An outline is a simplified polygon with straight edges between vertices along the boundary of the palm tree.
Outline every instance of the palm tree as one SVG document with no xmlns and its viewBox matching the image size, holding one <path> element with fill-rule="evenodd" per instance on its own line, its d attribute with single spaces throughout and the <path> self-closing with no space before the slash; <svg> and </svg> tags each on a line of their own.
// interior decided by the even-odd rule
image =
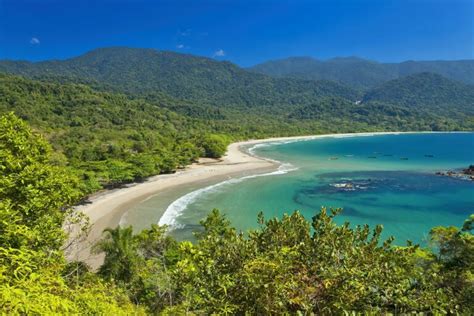
<svg viewBox="0 0 474 316">
<path fill-rule="evenodd" d="M 105 229 L 103 233 L 106 234 L 105 238 L 98 242 L 94 248 L 95 253 L 104 252 L 105 254 L 104 264 L 99 269 L 100 274 L 107 279 L 114 279 L 118 281 L 130 282 L 134 274 L 134 269 L 136 266 L 138 258 L 136 248 L 135 239 L 133 235 L 133 230 L 131 226 L 124 228 L 119 226 L 115 229 L 109 228 Z"/>
</svg>

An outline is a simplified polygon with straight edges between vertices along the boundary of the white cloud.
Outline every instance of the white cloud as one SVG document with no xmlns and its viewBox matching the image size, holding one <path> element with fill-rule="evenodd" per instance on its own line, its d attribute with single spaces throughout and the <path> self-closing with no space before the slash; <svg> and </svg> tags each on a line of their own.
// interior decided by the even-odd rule
<svg viewBox="0 0 474 316">
<path fill-rule="evenodd" d="M 32 37 L 30 40 L 30 44 L 34 45 L 38 45 L 40 44 L 40 40 L 36 37 Z"/>
<path fill-rule="evenodd" d="M 178 44 L 176 47 L 176 48 L 181 49 L 183 49 L 185 46 L 182 44 Z"/>
<path fill-rule="evenodd" d="M 191 29 L 187 29 L 183 31 L 182 30 L 178 30 L 178 35 L 180 36 L 184 36 L 182 37 L 190 36 L 191 34 L 192 29 L 191 31 Z"/>
<path fill-rule="evenodd" d="M 226 54 L 224 50 L 222 49 L 218 49 L 220 50 L 215 51 L 213 55 L 213 57 L 221 57 L 226 56 Z"/>
</svg>

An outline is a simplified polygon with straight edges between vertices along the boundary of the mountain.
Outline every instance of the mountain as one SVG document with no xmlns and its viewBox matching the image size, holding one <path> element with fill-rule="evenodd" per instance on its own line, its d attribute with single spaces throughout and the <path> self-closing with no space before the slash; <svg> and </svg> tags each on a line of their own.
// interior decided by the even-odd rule
<svg viewBox="0 0 474 316">
<path fill-rule="evenodd" d="M 375 62 L 354 57 L 344 58 L 336 58 L 326 61 L 322 61 L 309 57 L 292 57 L 285 59 L 266 62 L 249 68 L 250 71 L 269 75 L 281 78 L 285 77 L 309 80 L 329 80 L 349 85 L 355 88 L 361 89 L 374 86 L 384 81 L 391 79 L 396 78 L 397 72 L 395 67 L 388 66 Z"/>
<path fill-rule="evenodd" d="M 60 84 L 31 80 L 15 76 L 0 74 L 0 114 L 13 112 L 47 137 L 58 154 L 56 158 L 61 165 L 67 160 L 67 164 L 81 175 L 84 181 L 85 191 L 93 191 L 105 185 L 113 185 L 138 179 L 163 172 L 174 170 L 179 166 L 186 165 L 197 159 L 203 150 L 200 139 L 211 130 L 208 125 L 168 110 L 161 104 L 167 104 L 171 107 L 180 105 L 169 98 L 153 104 L 140 100 L 133 100 L 122 94 L 95 91 L 86 85 L 70 84 Z"/>
<path fill-rule="evenodd" d="M 474 114 L 474 86 L 451 80 L 444 77 L 438 74 L 425 72 L 404 77 L 386 82 L 380 86 L 369 91 L 363 96 L 363 102 L 379 102 L 421 109 L 429 109 L 439 111 L 446 113 L 456 111 L 472 115 Z"/>
<path fill-rule="evenodd" d="M 212 59 L 185 54 L 151 49 L 144 49 L 119 47 L 97 49 L 75 58 L 34 63 L 21 61 L 0 61 L 0 72 L 4 72 L 31 77 L 52 77 L 94 81 L 113 87 L 119 91 L 127 93 L 144 95 L 159 92 L 163 92 L 175 98 L 198 101 L 203 103 L 221 106 L 237 106 L 244 107 L 269 106 L 295 104 L 299 105 L 315 99 L 327 96 L 341 96 L 354 101 L 357 97 L 357 93 L 352 89 L 334 82 L 305 80 L 286 78 L 276 78 L 247 71 L 229 62 L 220 62 Z"/>
<path fill-rule="evenodd" d="M 393 97 L 385 99 L 374 97 L 359 104 L 342 97 L 309 98 L 305 103 L 282 106 L 247 108 L 229 108 L 178 100 L 162 93 L 144 96 L 129 96 L 121 93 L 98 91 L 85 84 L 53 83 L 4 74 L 0 74 L 0 115 L 13 112 L 49 139 L 57 153 L 56 159 L 58 164 L 66 164 L 77 172 L 83 180 L 85 191 L 90 192 L 104 186 L 113 186 L 163 172 L 170 172 L 195 160 L 202 155 L 215 156 L 210 150 L 214 148 L 224 148 L 227 141 L 239 139 L 364 131 L 439 130 L 471 129 L 474 125 L 473 116 L 454 115 L 428 107 L 391 104 Z"/>
<path fill-rule="evenodd" d="M 266 62 L 249 68 L 250 71 L 264 74 L 279 78 L 285 77 L 312 80 L 330 80 L 345 84 L 357 89 L 367 89 L 372 88 L 384 82 L 420 72 L 430 72 L 442 75 L 450 79 L 460 81 L 469 84 L 474 84 L 474 60 L 444 61 L 408 61 L 400 63 L 381 63 L 355 57 L 339 58 L 335 58 L 323 61 L 309 57 L 290 57 L 290 58 Z"/>
</svg>

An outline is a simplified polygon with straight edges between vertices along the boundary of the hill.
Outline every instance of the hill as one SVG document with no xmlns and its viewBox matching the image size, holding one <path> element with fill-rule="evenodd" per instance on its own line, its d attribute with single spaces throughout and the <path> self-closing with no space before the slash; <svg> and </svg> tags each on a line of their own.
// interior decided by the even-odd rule
<svg viewBox="0 0 474 316">
<path fill-rule="evenodd" d="M 438 112 L 449 113 L 460 112 L 472 115 L 474 112 L 474 86 L 473 86 L 450 80 L 440 75 L 432 73 L 420 73 L 386 82 L 380 86 L 369 91 L 364 95 L 363 102 L 371 102 L 375 101 L 415 108 L 436 110 Z"/>
<path fill-rule="evenodd" d="M 290 57 L 290 58 L 265 62 L 254 66 L 248 69 L 251 71 L 268 75 L 280 78 L 285 77 L 312 80 L 330 80 L 351 86 L 352 88 L 364 89 L 372 88 L 384 82 L 420 72 L 430 72 L 442 75 L 450 79 L 460 81 L 469 84 L 474 84 L 474 60 L 444 61 L 408 61 L 400 63 L 381 63 L 355 57 L 341 58 L 335 58 L 323 61 L 309 57 Z"/>
<path fill-rule="evenodd" d="M 178 100 L 162 93 L 157 93 L 145 98 L 110 92 L 98 91 L 85 84 L 61 84 L 28 79 L 10 75 L 0 74 L 0 114 L 12 111 L 46 136 L 56 149 L 58 162 L 68 165 L 78 172 L 84 181 L 87 191 L 93 191 L 103 186 L 114 186 L 159 173 L 170 172 L 194 161 L 201 156 L 218 156 L 223 152 L 213 152 L 213 148 L 224 148 L 230 140 L 279 136 L 363 131 L 434 130 L 472 129 L 473 121 L 464 116 L 449 118 L 432 111 L 399 105 L 390 105 L 369 101 L 359 104 L 340 97 L 330 97 L 311 99 L 300 105 L 290 105 L 247 109 L 227 108 Z"/>
<path fill-rule="evenodd" d="M 190 55 L 151 49 L 144 49 L 119 47 L 97 49 L 78 57 L 60 61 L 48 61 L 35 63 L 20 61 L 0 61 L 0 72 L 4 72 L 31 77 L 59 77 L 63 79 L 96 81 L 114 88 L 118 91 L 127 93 L 144 95 L 159 92 L 163 92 L 175 98 L 198 101 L 202 103 L 216 105 L 220 107 L 248 107 L 296 104 L 300 105 L 316 98 L 328 96 L 341 96 L 348 99 L 355 100 L 358 94 L 352 89 L 333 82 L 321 81 L 317 82 L 285 78 L 277 79 L 264 75 L 246 71 L 229 62 L 219 62 L 212 59 Z"/>
<path fill-rule="evenodd" d="M 375 86 L 380 83 L 396 77 L 396 68 L 375 62 L 354 57 L 344 58 L 336 58 L 325 61 L 318 60 L 310 57 L 291 57 L 286 59 L 266 62 L 248 69 L 252 71 L 281 78 L 285 77 L 312 80 L 329 80 L 346 84 L 358 89 Z"/>
<path fill-rule="evenodd" d="M 0 74 L 0 113 L 5 114 L 11 111 L 26 121 L 48 138 L 56 151 L 55 159 L 58 164 L 67 165 L 76 171 L 84 181 L 86 192 L 94 191 L 103 186 L 114 186 L 156 174 L 170 172 L 181 166 L 188 165 L 199 157 L 205 155 L 210 128 L 201 121 L 184 116 L 166 109 L 166 107 L 180 106 L 180 103 L 169 98 L 163 98 L 152 104 L 142 100 L 132 100 L 122 94 L 100 92 L 82 84 L 60 84 L 30 80 L 19 77 Z"/>
</svg>

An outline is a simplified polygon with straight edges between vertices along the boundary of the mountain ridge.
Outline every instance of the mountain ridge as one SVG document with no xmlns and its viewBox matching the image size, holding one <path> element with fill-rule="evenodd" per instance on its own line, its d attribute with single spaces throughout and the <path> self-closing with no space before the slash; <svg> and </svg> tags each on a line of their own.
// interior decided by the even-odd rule
<svg viewBox="0 0 474 316">
<path fill-rule="evenodd" d="M 255 65 L 246 69 L 254 72 L 261 73 L 276 77 L 286 77 L 310 80 L 331 80 L 348 85 L 354 88 L 365 89 L 369 89 L 374 87 L 387 81 L 399 78 L 408 75 L 421 72 L 433 72 L 455 80 L 470 84 L 474 84 L 474 59 L 452 60 L 414 61 L 411 60 L 398 63 L 383 63 L 354 56 L 346 57 L 338 57 L 325 60 L 304 56 L 302 57 L 292 57 L 281 59 L 273 60 Z"/>
<path fill-rule="evenodd" d="M 118 87 L 122 92 L 144 94 L 162 91 L 176 98 L 198 100 L 205 103 L 223 106 L 271 106 L 275 104 L 303 103 L 308 98 L 317 98 L 332 95 L 339 95 L 349 99 L 355 99 L 358 93 L 351 88 L 332 82 L 282 78 L 274 78 L 261 74 L 255 74 L 226 61 L 217 61 L 209 58 L 166 51 L 159 51 L 152 49 L 142 49 L 118 47 L 97 49 L 74 58 L 60 61 L 46 61 L 34 63 L 7 61 L 0 61 L 0 71 L 29 77 L 44 76 L 60 76 L 93 80 Z"/>
</svg>

